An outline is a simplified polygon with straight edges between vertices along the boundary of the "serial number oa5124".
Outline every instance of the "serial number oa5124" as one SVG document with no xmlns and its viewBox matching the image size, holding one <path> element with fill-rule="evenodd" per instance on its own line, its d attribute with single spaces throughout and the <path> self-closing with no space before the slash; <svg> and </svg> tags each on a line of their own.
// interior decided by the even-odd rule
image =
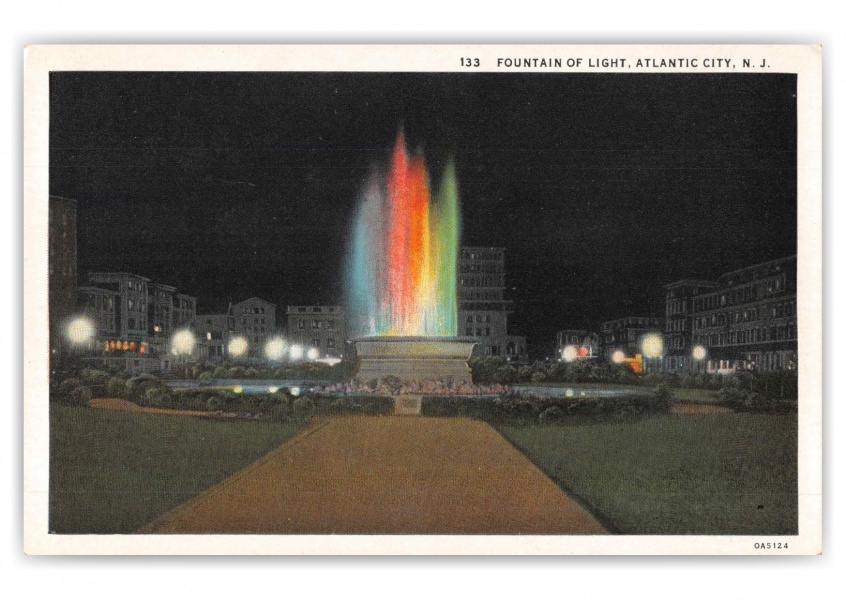
<svg viewBox="0 0 846 600">
<path fill-rule="evenodd" d="M 788 549 L 788 543 L 776 542 L 757 542 L 753 545 L 755 549 Z"/>
</svg>

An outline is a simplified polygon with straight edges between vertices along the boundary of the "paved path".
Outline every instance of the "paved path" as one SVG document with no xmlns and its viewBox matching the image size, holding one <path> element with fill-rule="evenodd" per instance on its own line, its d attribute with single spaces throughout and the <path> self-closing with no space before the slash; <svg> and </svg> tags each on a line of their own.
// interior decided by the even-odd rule
<svg viewBox="0 0 846 600">
<path fill-rule="evenodd" d="M 558 487 L 489 425 L 479 421 L 460 418 L 386 417 L 343 417 L 313 427 L 234 476 L 160 518 L 141 530 L 146 533 L 433 533 L 583 534 L 606 533 L 593 517 L 560 491 Z"/>
</svg>

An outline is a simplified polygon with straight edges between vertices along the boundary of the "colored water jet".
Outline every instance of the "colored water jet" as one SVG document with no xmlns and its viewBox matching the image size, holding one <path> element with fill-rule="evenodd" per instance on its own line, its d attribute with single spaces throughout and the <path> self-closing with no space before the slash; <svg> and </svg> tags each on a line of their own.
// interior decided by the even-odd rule
<svg viewBox="0 0 846 600">
<path fill-rule="evenodd" d="M 455 336 L 457 332 L 457 302 L 456 275 L 460 234 L 460 210 L 455 167 L 450 160 L 446 165 L 434 197 L 430 191 L 430 176 L 422 153 L 409 154 L 400 130 L 386 173 L 374 167 L 362 189 L 353 222 L 346 277 L 347 299 L 352 331 L 357 336 Z"/>
</svg>

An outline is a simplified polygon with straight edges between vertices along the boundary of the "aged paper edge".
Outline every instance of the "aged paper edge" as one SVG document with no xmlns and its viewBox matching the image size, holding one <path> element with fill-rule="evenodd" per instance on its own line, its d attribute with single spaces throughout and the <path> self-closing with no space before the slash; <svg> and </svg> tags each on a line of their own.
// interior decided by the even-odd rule
<svg viewBox="0 0 846 600">
<path fill-rule="evenodd" d="M 226 46 L 68 46 L 29 46 L 24 49 L 24 375 L 24 551 L 28 554 L 311 554 L 322 555 L 349 554 L 470 554 L 474 555 L 559 554 L 619 555 L 624 554 L 772 554 L 765 550 L 754 550 L 755 541 L 789 542 L 789 549 L 778 554 L 818 554 L 822 552 L 822 192 L 822 49 L 818 46 L 715 45 L 663 46 L 592 46 L 444 45 L 370 46 L 366 45 Z M 474 72 L 518 72 L 496 66 L 497 57 L 527 57 L 655 58 L 710 57 L 759 60 L 765 57 L 773 72 L 797 73 L 798 151 L 798 272 L 797 276 L 800 392 L 799 415 L 799 536 L 475 536 L 123 535 L 48 535 L 47 530 L 48 500 L 48 421 L 47 234 L 49 72 L 54 70 L 193 71 L 369 71 L 468 72 L 459 66 L 460 56 L 481 57 L 483 66 Z M 729 68 L 671 68 L 661 69 L 615 68 L 587 69 L 584 64 L 553 70 L 557 72 L 630 73 L 752 73 Z M 520 68 L 519 72 L 552 72 L 542 68 Z"/>
</svg>

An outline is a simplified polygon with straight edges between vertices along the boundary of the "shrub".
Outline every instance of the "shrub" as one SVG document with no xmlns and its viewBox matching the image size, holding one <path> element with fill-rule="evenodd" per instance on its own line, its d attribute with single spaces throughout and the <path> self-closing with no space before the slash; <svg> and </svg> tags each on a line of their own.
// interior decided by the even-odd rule
<svg viewBox="0 0 846 600">
<path fill-rule="evenodd" d="M 171 392 L 166 388 L 154 387 L 150 387 L 144 392 L 144 397 L 146 405 L 157 408 L 166 408 L 171 407 L 173 398 Z"/>
<path fill-rule="evenodd" d="M 78 406 L 86 406 L 92 397 L 91 389 L 87 386 L 83 385 L 79 385 L 71 390 L 65 398 L 68 403 Z"/>
<path fill-rule="evenodd" d="M 304 396 L 293 401 L 292 406 L 292 412 L 294 417 L 300 420 L 306 419 L 315 412 L 315 404 L 312 398 Z"/>
<path fill-rule="evenodd" d="M 208 381 L 213 380 L 214 376 L 212 371 L 207 370 L 202 372 L 197 376 L 197 380 L 204 381 Z"/>
<path fill-rule="evenodd" d="M 71 378 L 66 379 L 60 383 L 57 389 L 58 395 L 61 398 L 65 398 L 69 396 L 73 390 L 83 385 L 79 379 L 71 377 Z"/>
<path fill-rule="evenodd" d="M 518 374 L 516 369 L 510 365 L 506 365 L 497 369 L 494 377 L 497 383 L 508 384 L 515 383 L 517 380 Z"/>
<path fill-rule="evenodd" d="M 541 425 L 546 424 L 562 420 L 565 414 L 561 408 L 557 406 L 550 406 L 542 411 L 539 415 L 538 419 Z"/>
<path fill-rule="evenodd" d="M 127 387 L 126 383 L 122 378 L 116 377 L 110 377 L 106 384 L 106 392 L 109 397 L 120 398 L 124 398 L 127 394 Z"/>
<path fill-rule="evenodd" d="M 83 383 L 90 386 L 101 385 L 106 385 L 110 377 L 109 373 L 105 371 L 93 369 L 83 369 L 80 373 L 80 378 Z"/>
<path fill-rule="evenodd" d="M 357 402 L 353 399 L 347 398 L 338 398 L 331 402 L 328 408 L 330 413 L 339 414 L 361 413 L 363 409 L 362 405 Z"/>
<path fill-rule="evenodd" d="M 164 382 L 147 373 L 143 373 L 129 379 L 126 383 L 127 394 L 131 400 L 141 403 L 146 402 L 146 394 L 147 390 L 155 388 L 161 389 L 167 387 Z"/>
<path fill-rule="evenodd" d="M 389 415 L 393 410 L 393 399 L 389 398 L 384 398 L 377 400 L 371 400 L 364 405 L 363 410 L 366 414 L 373 415 Z"/>
<path fill-rule="evenodd" d="M 223 379 L 227 378 L 228 374 L 228 369 L 221 365 L 216 367 L 213 371 L 212 376 L 213 379 Z"/>
<path fill-rule="evenodd" d="M 718 398 L 719 402 L 733 408 L 743 407 L 745 395 L 742 391 L 735 387 L 722 387 L 718 393 Z"/>
<path fill-rule="evenodd" d="M 658 384 L 653 392 L 653 397 L 657 402 L 662 403 L 669 403 L 673 396 L 668 384 L 662 383 Z"/>
<path fill-rule="evenodd" d="M 530 379 L 534 383 L 544 382 L 547 378 L 547 374 L 545 368 L 540 368 L 538 369 L 534 369 Z"/>
<path fill-rule="evenodd" d="M 492 356 L 489 356 L 472 360 L 469 363 L 472 374 L 473 383 L 491 383 L 495 382 L 496 373 L 498 369 L 506 364 L 502 357 Z"/>
<path fill-rule="evenodd" d="M 208 395 L 206 402 L 206 409 L 211 412 L 217 412 L 221 410 L 223 403 L 221 399 L 215 394 Z"/>
</svg>

